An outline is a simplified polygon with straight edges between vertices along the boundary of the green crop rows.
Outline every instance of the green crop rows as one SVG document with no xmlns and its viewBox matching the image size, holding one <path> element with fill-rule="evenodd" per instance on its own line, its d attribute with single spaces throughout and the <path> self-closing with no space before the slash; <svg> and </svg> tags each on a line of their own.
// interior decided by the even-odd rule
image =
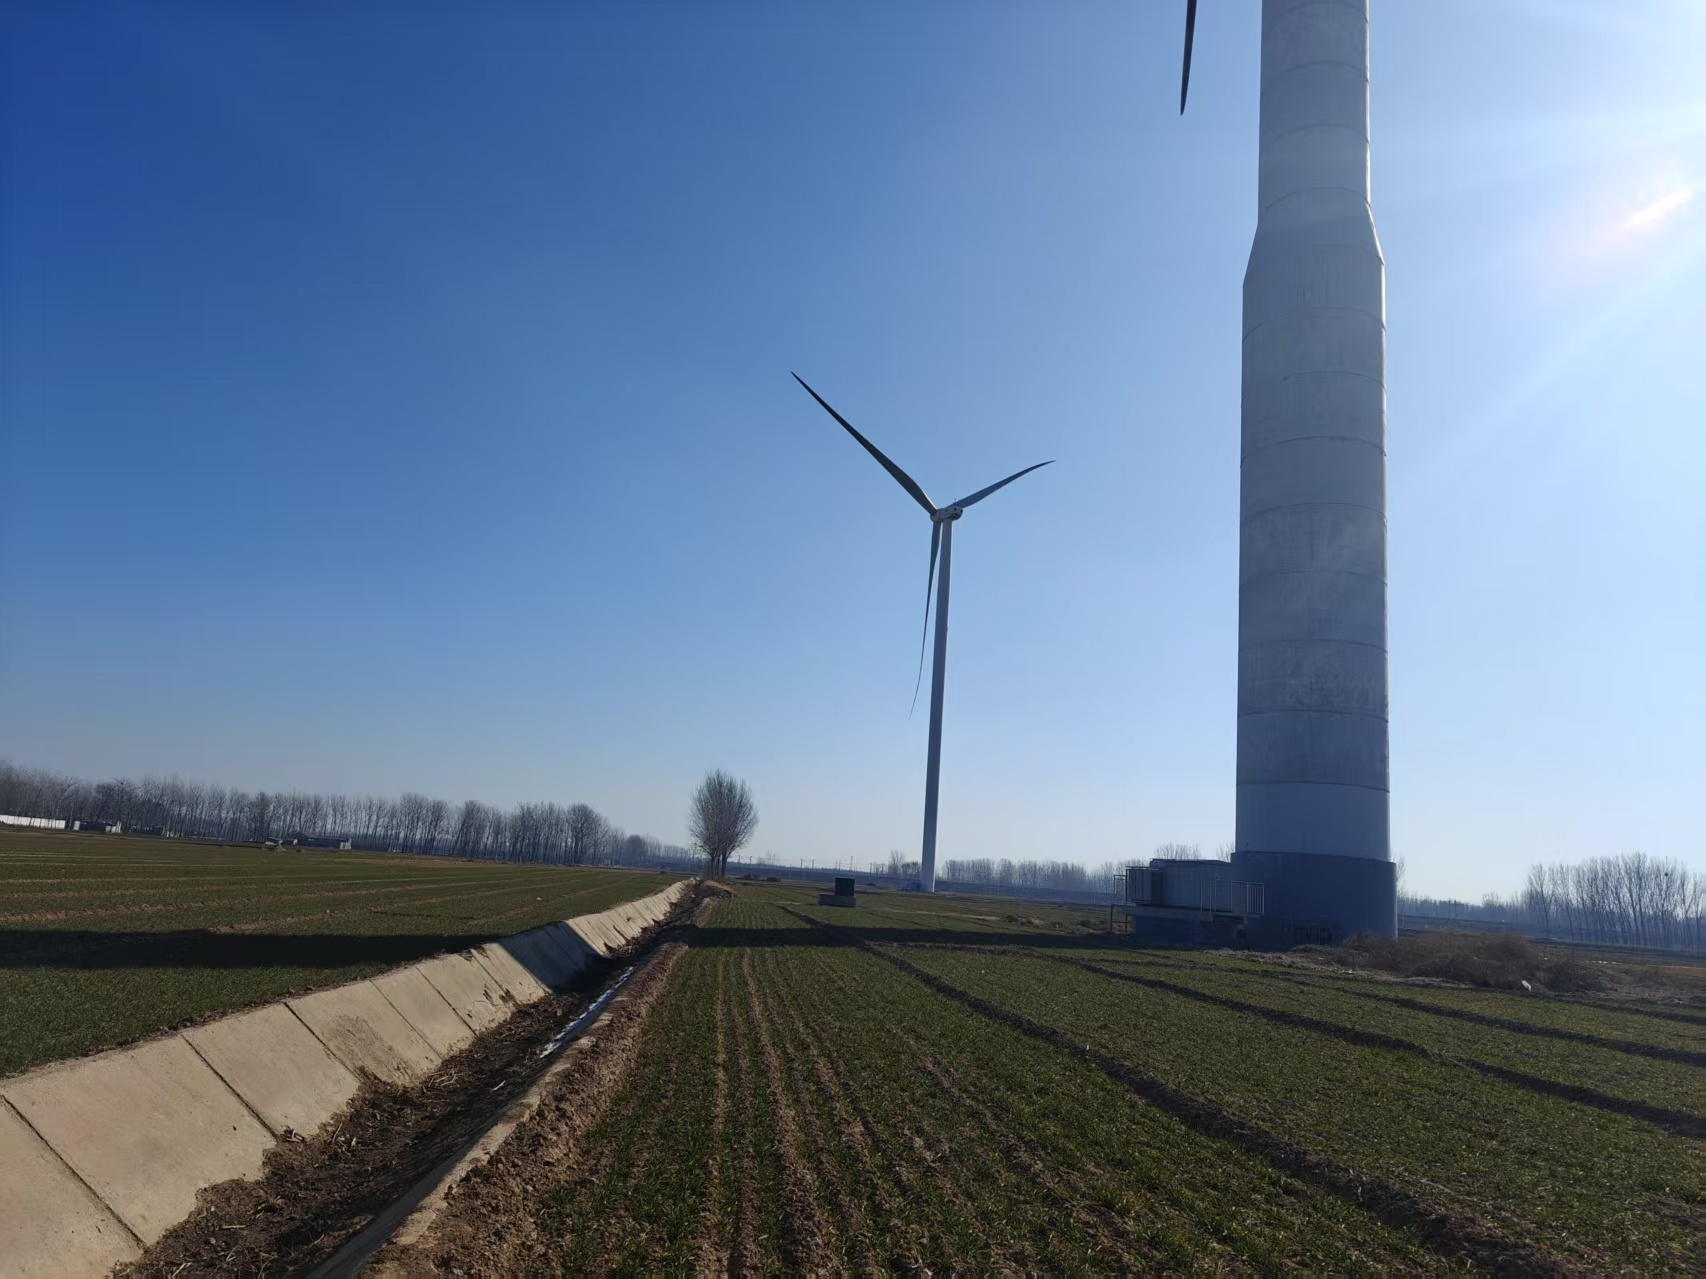
<svg viewBox="0 0 1706 1279">
<path fill-rule="evenodd" d="M 1084 912 L 867 893 L 856 910 L 824 909 L 797 887 L 744 888 L 697 929 L 648 1020 L 637 1065 L 583 1148 L 587 1156 L 546 1191 L 535 1224 L 564 1271 L 858 1271 L 1447 1273 L 1493 1263 L 1514 1270 L 1697 1274 L 1706 1215 L 1701 1143 L 1683 1129 L 1706 1116 L 1706 1072 L 1688 1056 L 1704 1047 L 1689 1025 L 1606 1008 L 1290 970 L 1230 955 L 1139 951 L 1089 935 Z M 1442 1016 L 1430 1004 L 1484 1018 Z"/>
<path fill-rule="evenodd" d="M 226 846 L 114 836 L 0 832 L 0 1027 L 0 1074 L 130 1040 L 185 1020 L 364 976 L 441 951 L 460 949 L 548 921 L 590 912 L 655 891 L 667 880 L 654 874 L 608 869 L 570 869 L 356 853 L 264 851 L 253 845 Z"/>
</svg>

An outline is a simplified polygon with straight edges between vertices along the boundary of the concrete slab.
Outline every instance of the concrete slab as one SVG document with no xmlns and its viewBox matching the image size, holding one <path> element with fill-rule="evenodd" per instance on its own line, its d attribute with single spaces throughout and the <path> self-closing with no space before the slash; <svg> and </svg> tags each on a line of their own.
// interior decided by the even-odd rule
<svg viewBox="0 0 1706 1279">
<path fill-rule="evenodd" d="M 599 956 L 574 930 L 566 921 L 560 921 L 543 927 L 540 931 L 550 938 L 569 959 L 578 973 L 599 960 Z"/>
<path fill-rule="evenodd" d="M 283 1004 L 273 1004 L 186 1030 L 182 1036 L 276 1135 L 288 1129 L 304 1136 L 313 1135 L 355 1095 L 359 1088 L 359 1078 L 333 1057 L 302 1021 Z"/>
<path fill-rule="evenodd" d="M 619 926 L 615 912 L 606 910 L 587 918 L 588 927 L 598 929 L 601 936 L 607 939 L 607 944 L 613 948 L 619 948 L 628 944 L 631 939 L 631 934 Z"/>
<path fill-rule="evenodd" d="M 514 1006 L 501 984 L 468 952 L 437 956 L 414 966 L 474 1032 L 479 1033 L 506 1020 Z"/>
<path fill-rule="evenodd" d="M 454 1053 L 472 1041 L 474 1034 L 420 971 L 412 966 L 384 974 L 373 979 L 374 984 L 391 1004 L 441 1057 Z"/>
<path fill-rule="evenodd" d="M 424 1076 L 437 1066 L 441 1057 L 385 998 L 371 981 L 361 981 L 287 1001 L 289 1006 L 341 1063 L 358 1075 L 364 1071 L 391 1083 L 408 1084 Z"/>
<path fill-rule="evenodd" d="M 600 915 L 585 915 L 566 921 L 571 929 L 601 958 L 605 958 L 625 944 L 625 940 L 609 927 Z"/>
<path fill-rule="evenodd" d="M 486 943 L 472 953 L 516 1003 L 525 1005 L 536 1001 L 549 993 L 545 986 L 533 977 L 529 971 L 498 943 Z"/>
<path fill-rule="evenodd" d="M 567 986 L 579 973 L 580 967 L 569 954 L 538 929 L 501 939 L 494 944 L 506 951 L 543 986 L 550 989 L 559 989 Z"/>
<path fill-rule="evenodd" d="M 150 1244 L 192 1211 L 199 1188 L 232 1178 L 258 1176 L 264 1151 L 273 1144 L 273 1136 L 180 1035 L 42 1069 L 9 1081 L 0 1092 L 46 1142 L 144 1244 Z"/>
<path fill-rule="evenodd" d="M 6 1104 L 0 1101 L 0 1277 L 76 1274 L 100 1275 L 140 1255 L 141 1248 L 134 1236 L 70 1169 Z"/>
</svg>

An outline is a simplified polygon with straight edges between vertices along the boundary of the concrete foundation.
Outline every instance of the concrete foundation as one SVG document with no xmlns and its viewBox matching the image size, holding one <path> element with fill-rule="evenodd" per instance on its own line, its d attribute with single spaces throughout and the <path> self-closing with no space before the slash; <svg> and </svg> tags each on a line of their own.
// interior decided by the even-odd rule
<svg viewBox="0 0 1706 1279">
<path fill-rule="evenodd" d="M 1283 948 L 1306 943 L 1338 944 L 1356 932 L 1367 931 L 1396 936 L 1396 868 L 1390 861 L 1332 855 L 1240 852 L 1232 855 L 1233 870 L 1240 878 L 1265 885 L 1265 911 L 1246 922 L 1246 941 L 1259 948 Z"/>
</svg>

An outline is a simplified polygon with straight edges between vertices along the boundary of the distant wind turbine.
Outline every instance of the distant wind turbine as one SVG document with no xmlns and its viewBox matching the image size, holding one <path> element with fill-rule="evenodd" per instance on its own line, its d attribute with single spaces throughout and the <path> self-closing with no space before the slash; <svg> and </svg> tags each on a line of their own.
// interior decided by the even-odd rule
<svg viewBox="0 0 1706 1279">
<path fill-rule="evenodd" d="M 932 523 L 929 572 L 925 611 L 925 636 L 929 634 L 929 613 L 932 588 L 936 588 L 936 613 L 920 885 L 923 892 L 934 892 L 939 773 L 948 623 L 952 527 L 966 509 L 1023 476 L 1051 462 L 1036 463 L 942 508 L 934 505 L 920 485 L 869 441 L 795 373 L 796 380 L 900 485 L 930 516 Z M 921 640 L 919 681 L 922 673 L 923 644 Z M 937 585 L 938 552 L 940 568 L 939 589 Z"/>
</svg>

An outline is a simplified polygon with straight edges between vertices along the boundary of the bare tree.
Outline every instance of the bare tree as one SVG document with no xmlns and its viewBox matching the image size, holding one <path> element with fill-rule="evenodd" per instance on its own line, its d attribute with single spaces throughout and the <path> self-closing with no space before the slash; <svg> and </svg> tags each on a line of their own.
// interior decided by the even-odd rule
<svg viewBox="0 0 1706 1279">
<path fill-rule="evenodd" d="M 607 824 L 595 810 L 583 803 L 575 803 L 566 812 L 566 852 L 568 863 L 572 865 L 581 865 L 595 858 Z"/>
<path fill-rule="evenodd" d="M 1200 846 L 1194 844 L 1187 844 L 1175 842 L 1170 842 L 1157 846 L 1154 853 L 1155 858 L 1178 860 L 1201 860 Z"/>
<path fill-rule="evenodd" d="M 708 773 L 692 798 L 688 819 L 688 829 L 696 848 L 707 858 L 707 873 L 714 878 L 725 873 L 729 857 L 750 839 L 758 822 L 757 810 L 746 782 L 717 769 Z"/>
</svg>

